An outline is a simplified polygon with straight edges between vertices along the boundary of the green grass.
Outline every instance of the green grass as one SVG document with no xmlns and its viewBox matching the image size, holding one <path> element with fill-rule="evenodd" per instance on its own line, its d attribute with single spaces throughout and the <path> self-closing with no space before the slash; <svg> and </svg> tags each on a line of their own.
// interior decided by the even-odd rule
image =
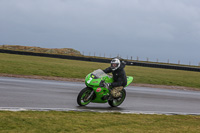
<svg viewBox="0 0 200 133">
<path fill-rule="evenodd" d="M 76 133 L 85 132 L 103 132 L 108 133 L 119 132 L 134 133 L 132 132 L 156 133 L 160 132 L 167 133 L 175 132 L 178 133 L 182 133 L 186 132 L 195 133 L 200 132 L 200 125 L 199 127 L 200 120 L 200 116 L 193 116 L 175 115 L 171 116 L 163 115 L 143 115 L 131 114 L 109 113 L 73 112 L 54 112 L 56 111 L 44 112 L 32 111 L 18 112 L 0 111 L 0 132 L 13 133 L 19 132 L 20 133 L 41 133 L 72 132 L 78 132 Z"/>
<path fill-rule="evenodd" d="M 131 114 L 109 113 L 74 112 L 57 112 L 53 111 L 47 112 L 32 111 L 16 112 L 4 111 L 0 111 L 0 133 L 14 133 L 18 132 L 23 133 L 33 133 L 72 132 L 107 132 L 105 133 L 113 132 L 124 132 L 129 133 L 136 132 L 155 133 L 159 132 L 168 133 L 174 132 L 181 133 L 187 132 L 194 133 L 200 132 L 200 116 L 193 116 L 175 115 L 171 116 L 163 115 L 141 115 Z M 76 78 L 83 78 L 89 73 L 94 70 L 99 68 L 103 69 L 109 66 L 110 64 L 79 61 L 62 59 L 49 58 L 45 57 L 27 56 L 20 55 L 4 54 L 0 53 L 0 73 L 27 75 L 55 76 L 59 77 Z M 186 86 L 200 88 L 200 72 L 194 72 L 186 71 L 163 69 L 142 67 L 132 66 L 126 66 L 125 70 L 127 74 L 134 77 L 134 82 L 139 83 L 158 84 Z"/>
<path fill-rule="evenodd" d="M 71 78 L 85 78 L 86 75 L 96 69 L 106 69 L 104 68 L 111 66 L 109 65 L 111 64 L 80 61 L 63 59 L 50 58 L 44 57 L 28 56 L 8 54 L 0 53 L 0 73 L 14 74 L 27 75 L 32 75 L 51 76 Z M 152 84 L 167 85 L 184 86 L 189 87 L 200 88 L 200 72 L 196 72 L 177 70 L 165 69 L 153 68 L 133 66 L 126 66 L 125 70 L 127 74 L 134 77 L 134 82 L 137 83 L 145 83 Z"/>
</svg>

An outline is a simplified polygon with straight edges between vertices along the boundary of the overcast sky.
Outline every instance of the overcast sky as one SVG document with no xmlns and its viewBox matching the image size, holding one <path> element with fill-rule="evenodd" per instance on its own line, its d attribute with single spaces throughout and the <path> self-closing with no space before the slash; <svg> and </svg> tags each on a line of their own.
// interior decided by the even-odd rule
<svg viewBox="0 0 200 133">
<path fill-rule="evenodd" d="M 137 56 L 142 60 L 146 60 L 147 56 L 151 62 L 159 59 L 159 61 L 167 62 L 168 61 L 176 63 L 180 60 L 180 62 L 188 65 L 190 60 L 192 64 L 198 65 L 200 61 L 200 12 L 200 0 L 0 0 L 0 45 L 6 44 L 15 45 L 37 46 L 47 48 L 73 48 L 82 52 L 93 55 L 94 53 L 109 56 L 116 56 L 119 54 L 125 58 L 133 56 L 135 60 Z"/>
</svg>

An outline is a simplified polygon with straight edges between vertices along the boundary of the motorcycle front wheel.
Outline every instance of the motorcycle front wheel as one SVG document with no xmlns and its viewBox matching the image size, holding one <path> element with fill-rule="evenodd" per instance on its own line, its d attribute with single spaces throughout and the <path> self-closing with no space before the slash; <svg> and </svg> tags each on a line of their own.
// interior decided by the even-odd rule
<svg viewBox="0 0 200 133">
<path fill-rule="evenodd" d="M 111 100 L 108 100 L 108 104 L 112 107 L 116 107 L 122 104 L 122 103 L 125 99 L 126 95 L 126 92 L 124 88 L 121 92 L 122 95 L 118 98 L 115 98 Z"/>
<path fill-rule="evenodd" d="M 90 88 L 86 87 L 87 88 L 82 89 L 79 94 L 77 98 L 77 101 L 78 105 L 83 106 L 88 105 L 91 101 L 93 96 L 91 96 L 91 93 L 94 91 Z"/>
</svg>

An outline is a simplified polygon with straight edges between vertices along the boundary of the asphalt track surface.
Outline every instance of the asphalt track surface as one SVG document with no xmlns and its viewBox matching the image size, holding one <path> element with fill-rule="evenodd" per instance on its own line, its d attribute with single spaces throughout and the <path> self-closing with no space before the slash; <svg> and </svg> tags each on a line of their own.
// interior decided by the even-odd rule
<svg viewBox="0 0 200 133">
<path fill-rule="evenodd" d="M 76 101 L 77 96 L 81 89 L 85 87 L 85 83 L 75 82 L 68 82 L 48 80 L 26 79 L 20 78 L 16 78 L 0 77 L 0 110 L 9 110 L 13 111 L 28 110 L 38 110 L 44 111 L 48 110 L 65 111 L 73 110 L 82 111 L 108 112 L 136 113 L 149 114 L 170 114 L 193 115 L 200 115 L 200 91 L 193 91 L 175 90 L 161 89 L 129 86 L 125 88 L 127 93 L 127 96 L 124 102 L 120 106 L 115 108 L 111 107 L 106 103 L 102 104 L 95 103 L 91 103 L 85 107 L 79 107 Z"/>
</svg>

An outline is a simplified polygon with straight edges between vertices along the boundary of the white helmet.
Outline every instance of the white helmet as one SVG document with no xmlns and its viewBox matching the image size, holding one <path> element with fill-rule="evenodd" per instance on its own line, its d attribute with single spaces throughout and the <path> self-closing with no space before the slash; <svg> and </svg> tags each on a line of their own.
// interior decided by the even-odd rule
<svg viewBox="0 0 200 133">
<path fill-rule="evenodd" d="M 117 70 L 120 66 L 120 60 L 117 58 L 113 58 L 111 61 L 111 68 L 113 71 Z"/>
</svg>

